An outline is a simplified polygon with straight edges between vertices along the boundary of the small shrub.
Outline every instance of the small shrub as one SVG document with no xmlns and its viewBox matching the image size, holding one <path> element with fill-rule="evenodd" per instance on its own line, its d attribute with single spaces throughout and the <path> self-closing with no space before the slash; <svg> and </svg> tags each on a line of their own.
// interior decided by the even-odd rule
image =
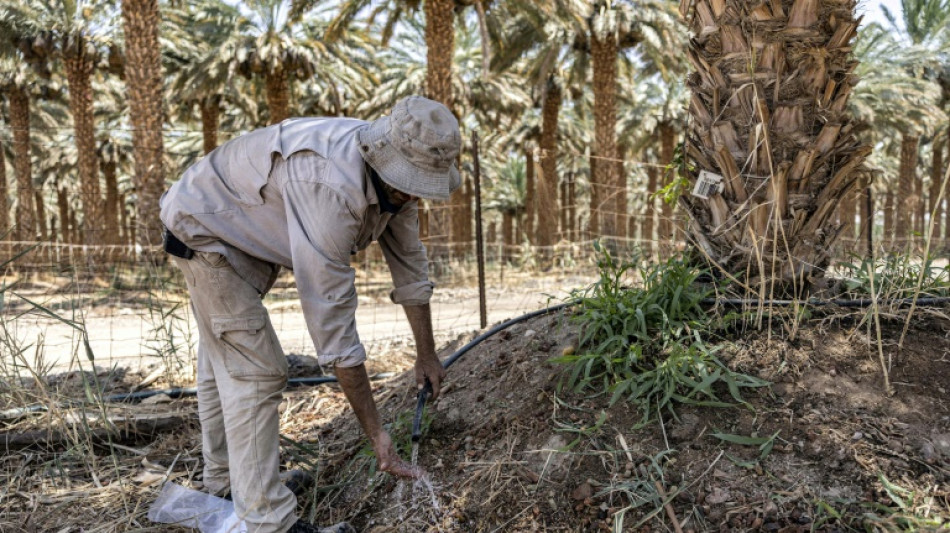
<svg viewBox="0 0 950 533">
<path fill-rule="evenodd" d="M 600 279 L 592 285 L 571 295 L 579 301 L 578 311 L 571 319 L 581 327 L 577 353 L 552 360 L 567 365 L 565 384 L 578 392 L 612 393 L 611 403 L 625 399 L 637 405 L 643 414 L 639 426 L 650 422 L 664 407 L 673 414 L 673 402 L 701 405 L 728 406 L 733 404 L 721 401 L 713 389 L 716 384 L 725 385 L 736 402 L 743 403 L 740 388 L 765 386 L 768 382 L 731 371 L 714 355 L 719 348 L 707 346 L 704 338 L 734 317 L 720 318 L 703 308 L 702 301 L 713 294 L 713 288 L 696 283 L 703 272 L 687 263 L 680 255 L 659 263 L 646 263 L 637 255 L 630 261 L 618 261 L 603 247 L 596 245 L 601 256 L 598 262 Z M 641 280 L 642 288 L 629 286 L 637 279 Z"/>
</svg>

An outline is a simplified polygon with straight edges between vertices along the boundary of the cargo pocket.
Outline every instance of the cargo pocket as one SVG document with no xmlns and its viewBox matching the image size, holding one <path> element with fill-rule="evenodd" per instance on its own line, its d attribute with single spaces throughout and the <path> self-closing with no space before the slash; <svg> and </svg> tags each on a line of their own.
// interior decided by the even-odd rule
<svg viewBox="0 0 950 533">
<path fill-rule="evenodd" d="M 211 317 L 213 334 L 224 343 L 225 351 L 224 363 L 231 377 L 237 379 L 261 379 L 286 378 L 288 371 L 287 363 L 273 330 L 267 326 L 266 315 L 262 314 L 242 315 L 244 316 L 220 315 Z"/>
</svg>

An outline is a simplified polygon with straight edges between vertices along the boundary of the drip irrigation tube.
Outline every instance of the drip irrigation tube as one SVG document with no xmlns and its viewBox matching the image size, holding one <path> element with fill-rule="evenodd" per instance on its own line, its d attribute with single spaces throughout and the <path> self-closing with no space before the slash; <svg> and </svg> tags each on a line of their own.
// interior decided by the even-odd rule
<svg viewBox="0 0 950 533">
<path fill-rule="evenodd" d="M 493 335 L 516 324 L 541 316 L 553 313 L 577 304 L 580 300 L 573 300 L 525 314 L 498 324 L 476 337 L 456 351 L 441 364 L 447 369 L 470 350 Z M 123 402 L 138 401 L 164 393 L 174 399 L 197 395 L 196 387 L 177 388 L 143 391 L 112 395 L 102 399 L 106 402 Z M 789 306 L 795 304 L 796 300 L 765 300 L 733 298 L 708 298 L 701 301 L 705 305 L 720 305 L 733 307 L 760 304 L 778 306 Z M 797 303 L 814 306 L 867 307 L 873 305 L 874 301 L 870 299 L 844 300 L 839 299 L 827 300 L 809 299 Z M 336 377 L 330 376 L 299 378 L 289 379 L 287 386 L 291 388 L 318 385 L 337 382 Z M 48 407 L 39 404 L 0 412 L 0 420 L 18 417 L 29 413 L 45 411 Z M 950 297 L 922 297 L 915 300 L 917 306 L 934 306 L 950 303 Z M 902 299 L 882 299 L 877 301 L 878 305 L 896 304 L 903 306 L 910 305 L 915 302 L 912 297 Z M 371 381 L 393 377 L 396 373 L 379 373 L 370 377 Z M 79 401 L 70 403 L 81 404 Z"/>
</svg>

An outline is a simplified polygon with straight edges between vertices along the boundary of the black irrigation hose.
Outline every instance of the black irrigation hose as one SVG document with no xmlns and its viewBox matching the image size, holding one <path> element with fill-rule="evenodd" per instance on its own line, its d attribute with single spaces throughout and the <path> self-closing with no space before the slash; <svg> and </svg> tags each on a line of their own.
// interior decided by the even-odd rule
<svg viewBox="0 0 950 533">
<path fill-rule="evenodd" d="M 501 323 L 479 335 L 456 351 L 441 364 L 447 369 L 466 353 L 485 340 L 504 329 L 539 316 L 547 315 L 578 304 L 581 300 L 572 300 L 567 302 L 528 313 Z M 197 395 L 196 387 L 184 388 L 143 391 L 113 395 L 102 399 L 106 402 L 121 402 L 138 401 L 164 393 L 174 399 Z M 708 298 L 701 301 L 706 305 L 719 305 L 735 307 L 739 306 L 764 304 L 778 306 L 789 306 L 795 304 L 796 300 L 768 300 L 729 298 L 718 299 Z M 833 305 L 843 307 L 867 307 L 873 305 L 874 301 L 870 299 L 844 300 L 839 299 L 827 300 L 809 299 L 797 303 L 815 306 Z M 318 385 L 337 382 L 336 377 L 330 376 L 289 379 L 287 386 L 291 388 Z M 36 405 L 0 412 L 0 420 L 34 412 L 46 411 L 45 405 Z M 924 297 L 916 299 L 916 306 L 933 306 L 950 303 L 950 297 Z M 915 303 L 912 297 L 902 299 L 883 299 L 877 301 L 878 305 L 898 304 L 903 306 Z M 381 373 L 370 377 L 371 381 L 393 377 L 396 373 Z"/>
<path fill-rule="evenodd" d="M 701 303 L 708 305 L 720 305 L 734 307 L 759 304 L 777 306 L 788 306 L 797 304 L 801 305 L 820 306 L 859 307 L 868 307 L 874 305 L 874 299 L 852 299 L 846 300 L 842 299 L 822 300 L 817 299 L 799 300 L 768 300 L 729 298 L 718 299 L 714 298 L 706 298 Z M 917 306 L 933 306 L 950 303 L 950 297 L 920 297 L 915 300 Z M 896 304 L 902 306 L 909 306 L 915 302 L 914 298 L 905 298 L 901 299 L 877 299 L 877 305 L 889 305 Z"/>
</svg>

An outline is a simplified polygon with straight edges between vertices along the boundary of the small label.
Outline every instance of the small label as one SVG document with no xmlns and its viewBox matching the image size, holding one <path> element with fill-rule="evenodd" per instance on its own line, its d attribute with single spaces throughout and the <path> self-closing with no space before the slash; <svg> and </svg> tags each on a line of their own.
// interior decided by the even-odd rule
<svg viewBox="0 0 950 533">
<path fill-rule="evenodd" d="M 724 188 L 723 183 L 723 176 L 703 170 L 700 173 L 691 195 L 708 200 L 710 196 L 716 194 L 721 194 Z"/>
</svg>

